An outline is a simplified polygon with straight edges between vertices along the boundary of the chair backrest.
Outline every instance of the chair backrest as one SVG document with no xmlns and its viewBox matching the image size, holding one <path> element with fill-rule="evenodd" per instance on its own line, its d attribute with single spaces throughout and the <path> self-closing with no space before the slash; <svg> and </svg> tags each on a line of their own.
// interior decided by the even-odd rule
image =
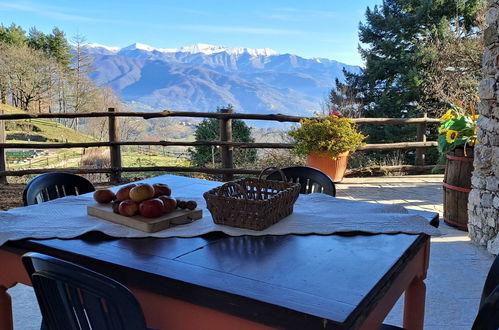
<svg viewBox="0 0 499 330">
<path fill-rule="evenodd" d="M 40 175 L 32 179 L 26 186 L 23 192 L 23 201 L 25 206 L 36 204 L 66 196 L 73 195 L 78 195 L 90 192 L 95 191 L 94 186 L 86 179 L 80 176 L 68 173 L 58 172 L 53 172 Z"/>
<path fill-rule="evenodd" d="M 144 318 L 141 308 L 133 294 L 124 286 L 112 279 L 88 269 L 66 261 L 38 253 L 26 253 L 22 258 L 23 263 L 31 279 L 33 286 L 41 311 L 45 328 L 50 330 L 77 329 L 127 330 L 146 329 Z"/>
<path fill-rule="evenodd" d="M 335 185 L 331 178 L 320 170 L 314 168 L 301 166 L 283 168 L 282 170 L 286 176 L 287 180 L 290 182 L 301 183 L 301 188 L 300 193 L 304 194 L 317 193 L 322 193 L 334 196 L 336 195 Z M 274 171 L 268 175 L 266 179 L 271 180 L 282 180 L 282 177 L 278 171 Z"/>
<path fill-rule="evenodd" d="M 485 282 L 483 290 L 478 313 L 472 328 L 474 330 L 495 330 L 499 329 L 499 254 L 495 259 L 490 269 Z"/>
</svg>

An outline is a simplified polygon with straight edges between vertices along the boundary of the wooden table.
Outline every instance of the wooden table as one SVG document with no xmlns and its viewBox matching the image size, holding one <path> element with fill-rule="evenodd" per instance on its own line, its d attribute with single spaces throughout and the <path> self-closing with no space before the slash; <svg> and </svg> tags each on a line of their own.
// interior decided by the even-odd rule
<svg viewBox="0 0 499 330">
<path fill-rule="evenodd" d="M 95 232 L 78 239 L 26 240 L 9 242 L 0 248 L 0 329 L 12 328 L 10 298 L 5 290 L 18 283 L 31 284 L 20 262 L 21 254 L 28 251 L 40 252 L 74 262 L 110 276 L 125 284 L 135 293 L 143 308 L 148 326 L 160 329 L 264 329 L 275 328 L 298 329 L 376 329 L 405 290 L 404 327 L 411 329 L 423 329 L 425 290 L 424 280 L 427 272 L 429 256 L 429 236 L 425 235 L 312 235 L 302 236 L 296 235 L 249 237 L 228 237 L 223 234 L 211 234 L 199 238 L 137 239 L 111 239 Z"/>
<path fill-rule="evenodd" d="M 262 329 L 275 328 L 298 329 L 376 329 L 405 290 L 404 327 L 411 329 L 423 329 L 425 289 L 423 281 L 426 276 L 429 254 L 429 236 L 422 234 L 371 235 L 359 233 L 344 235 L 315 235 L 251 236 L 231 237 L 218 232 L 194 238 L 154 238 L 116 239 L 94 232 L 76 239 L 24 240 L 10 241 L 0 247 L 0 330 L 12 328 L 10 296 L 5 291 L 17 283 L 31 284 L 19 259 L 22 254 L 29 251 L 41 252 L 80 264 L 116 279 L 130 288 L 138 298 L 143 308 L 148 326 L 159 329 Z M 201 180 L 166 176 L 152 179 L 175 183 L 174 189 L 178 196 L 201 195 L 211 184 Z M 430 214 L 431 223 L 438 222 L 438 215 Z M 66 212 L 71 219 L 71 207 L 58 212 Z"/>
</svg>

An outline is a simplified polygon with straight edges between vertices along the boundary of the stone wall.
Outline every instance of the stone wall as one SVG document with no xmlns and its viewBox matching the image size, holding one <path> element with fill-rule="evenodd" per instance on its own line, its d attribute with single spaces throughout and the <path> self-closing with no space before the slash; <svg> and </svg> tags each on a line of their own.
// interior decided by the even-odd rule
<svg viewBox="0 0 499 330">
<path fill-rule="evenodd" d="M 480 116 L 478 120 L 478 139 L 480 143 L 475 148 L 474 170 L 472 180 L 472 191 L 470 192 L 468 205 L 469 221 L 468 225 L 470 238 L 479 245 L 485 245 L 492 254 L 499 254 L 499 0 L 489 0 L 489 7 L 486 17 L 488 27 L 485 31 L 485 46 L 483 58 L 483 79 L 480 85 L 480 97 L 482 101 L 478 109 Z"/>
</svg>

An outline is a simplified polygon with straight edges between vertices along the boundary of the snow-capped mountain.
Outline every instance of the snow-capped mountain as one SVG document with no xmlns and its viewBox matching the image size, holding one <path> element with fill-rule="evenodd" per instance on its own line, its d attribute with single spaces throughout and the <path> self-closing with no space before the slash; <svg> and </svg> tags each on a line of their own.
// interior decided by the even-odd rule
<svg viewBox="0 0 499 330">
<path fill-rule="evenodd" d="M 280 54 L 271 49 L 232 48 L 205 44 L 198 44 L 173 49 L 158 48 L 138 43 L 122 48 L 89 43 L 86 48 L 88 53 L 93 55 L 95 71 L 91 77 L 102 85 L 110 85 L 124 100 L 142 103 L 157 109 L 168 109 L 192 111 L 214 111 L 217 107 L 232 104 L 237 112 L 266 113 L 278 113 L 301 115 L 306 115 L 319 110 L 336 78 L 343 79 L 343 69 L 350 71 L 359 71 L 358 67 L 345 65 L 336 61 L 322 58 L 307 59 L 291 54 Z"/>
<path fill-rule="evenodd" d="M 129 51 L 137 50 L 149 52 L 170 53 L 188 53 L 193 54 L 202 53 L 207 55 L 224 52 L 233 55 L 240 55 L 244 53 L 247 53 L 253 56 L 257 56 L 261 55 L 265 56 L 278 55 L 277 51 L 267 48 L 262 49 L 242 48 L 231 48 L 223 46 L 220 46 L 198 43 L 191 46 L 185 46 L 178 48 L 173 48 L 169 49 L 163 48 L 157 48 L 141 43 L 135 43 L 123 48 L 107 46 L 95 43 L 92 43 L 84 45 L 92 51 L 90 52 L 99 52 L 99 49 L 103 49 L 110 54 L 117 54 L 120 50 Z"/>
<path fill-rule="evenodd" d="M 208 55 L 225 52 L 231 55 L 240 55 L 244 53 L 248 53 L 252 56 L 267 56 L 278 55 L 277 51 L 267 48 L 262 49 L 240 48 L 232 48 L 221 46 L 217 46 L 206 44 L 199 43 L 194 45 L 182 47 L 174 50 L 173 52 L 181 52 L 194 54 L 198 53 L 202 53 Z"/>
<path fill-rule="evenodd" d="M 112 47 L 103 45 L 96 43 L 88 43 L 90 44 L 85 44 L 84 47 L 86 48 L 87 52 L 94 54 L 104 54 L 106 55 L 115 54 L 122 48 L 118 47 Z"/>
</svg>

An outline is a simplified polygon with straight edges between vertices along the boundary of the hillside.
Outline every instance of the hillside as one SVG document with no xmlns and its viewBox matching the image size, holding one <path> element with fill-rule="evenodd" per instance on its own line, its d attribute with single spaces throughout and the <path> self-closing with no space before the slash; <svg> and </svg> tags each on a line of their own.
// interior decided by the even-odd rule
<svg viewBox="0 0 499 330">
<path fill-rule="evenodd" d="M 8 170 L 21 170 L 47 168 L 94 168 L 106 167 L 110 166 L 109 159 L 109 148 L 105 147 L 93 148 L 61 148 L 44 150 L 43 143 L 71 142 L 75 143 L 82 142 L 93 142 L 98 140 L 94 138 L 64 126 L 58 122 L 42 119 L 29 119 L 27 120 L 14 120 L 6 122 L 7 142 L 24 142 L 39 143 L 40 148 L 18 149 L 8 149 L 6 153 Z M 143 166 L 190 166 L 186 158 L 186 148 L 180 147 L 174 147 L 166 148 L 150 146 L 143 147 L 139 146 L 122 147 L 122 163 L 124 167 Z M 193 131 L 192 124 L 175 121 L 169 118 L 153 121 L 154 125 L 148 125 L 148 122 L 127 122 L 136 129 L 136 137 L 143 140 L 172 138 L 173 139 L 192 139 Z M 24 113 L 24 111 L 8 105 L 0 104 L 0 109 L 6 114 Z M 25 182 L 31 177 L 9 177 L 11 183 Z M 108 181 L 107 175 L 94 174 L 91 180 L 98 181 Z M 134 178 L 145 173 L 124 173 L 125 177 Z M 149 132 L 158 129 L 154 135 Z M 84 128 L 85 123 L 79 126 Z"/>
<path fill-rule="evenodd" d="M 135 44 L 122 48 L 91 44 L 86 49 L 94 58 L 94 71 L 90 77 L 100 85 L 111 86 L 124 101 L 140 103 L 156 109 L 168 109 L 210 112 L 221 106 L 232 104 L 238 113 L 280 113 L 294 115 L 307 115 L 319 110 L 336 79 L 344 80 L 343 70 L 357 72 L 361 68 L 354 66 L 350 66 L 333 60 L 321 58 L 308 59 L 292 54 L 280 54 L 270 49 L 231 48 L 201 44 L 177 49 L 158 49 L 147 45 Z"/>
<path fill-rule="evenodd" d="M 96 140 L 90 136 L 86 135 L 64 126 L 57 122 L 44 119 L 29 119 L 27 120 L 20 120 L 6 121 L 7 138 L 8 142 L 24 142 L 29 141 L 34 143 L 53 142 L 91 142 Z M 4 104 L 0 104 L 0 110 L 3 110 L 4 114 L 8 114 L 23 113 L 23 110 Z"/>
</svg>

